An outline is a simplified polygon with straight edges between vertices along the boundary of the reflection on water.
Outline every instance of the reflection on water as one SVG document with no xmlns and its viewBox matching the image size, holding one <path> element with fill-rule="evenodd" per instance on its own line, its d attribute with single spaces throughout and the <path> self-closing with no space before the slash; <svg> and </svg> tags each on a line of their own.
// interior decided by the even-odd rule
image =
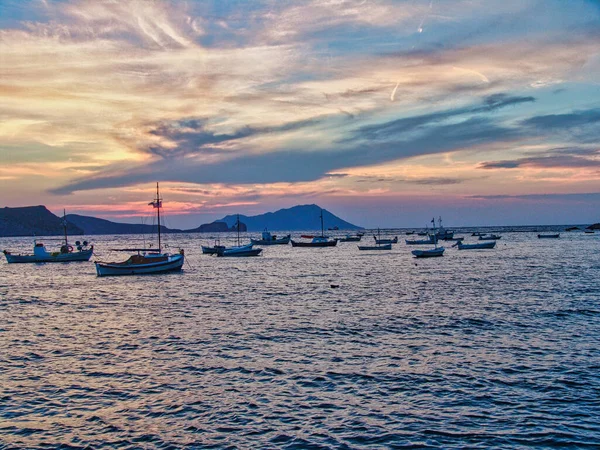
<svg viewBox="0 0 600 450">
<path fill-rule="evenodd" d="M 594 446 L 600 441 L 600 304 L 600 235 L 564 234 L 560 240 L 538 240 L 533 233 L 505 233 L 496 250 L 464 251 L 448 248 L 443 258 L 416 261 L 402 242 L 391 252 L 358 252 L 355 243 L 340 243 L 336 248 L 302 249 L 289 246 L 266 247 L 262 257 L 241 259 L 201 256 L 200 244 L 212 241 L 204 235 L 171 236 L 172 244 L 183 244 L 189 264 L 182 273 L 146 277 L 96 278 L 93 263 L 14 265 L 0 264 L 0 443 L 20 447 L 149 447 L 334 448 L 387 448 L 397 446 L 512 448 L 524 446 Z M 127 237 L 95 237 L 97 259 L 126 259 L 107 250 L 129 242 Z M 0 239 L 0 248 L 30 250 L 30 239 Z"/>
</svg>

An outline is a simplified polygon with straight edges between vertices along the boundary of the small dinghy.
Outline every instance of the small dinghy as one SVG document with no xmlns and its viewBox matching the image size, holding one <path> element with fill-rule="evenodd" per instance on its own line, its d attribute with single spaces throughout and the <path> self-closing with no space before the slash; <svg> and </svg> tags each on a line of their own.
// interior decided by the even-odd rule
<svg viewBox="0 0 600 450">
<path fill-rule="evenodd" d="M 493 240 L 491 241 L 487 241 L 479 243 L 467 244 L 462 243 L 461 241 L 457 242 L 454 246 L 457 246 L 459 250 L 482 249 L 491 249 L 495 247 L 496 243 L 497 242 Z"/>
</svg>

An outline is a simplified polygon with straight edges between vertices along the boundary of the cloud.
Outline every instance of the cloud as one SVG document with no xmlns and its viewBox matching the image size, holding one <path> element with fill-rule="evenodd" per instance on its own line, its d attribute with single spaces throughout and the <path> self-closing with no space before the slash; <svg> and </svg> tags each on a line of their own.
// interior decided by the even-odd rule
<svg viewBox="0 0 600 450">
<path fill-rule="evenodd" d="M 520 158 L 512 160 L 507 160 L 483 162 L 478 166 L 482 169 L 511 169 L 524 167 L 540 169 L 543 168 L 596 168 L 600 167 L 600 150 L 595 149 L 573 148 L 562 148 L 546 152 L 544 155 Z"/>
<path fill-rule="evenodd" d="M 486 200 L 510 200 L 514 199 L 518 200 L 539 201 L 543 201 L 545 200 L 552 201 L 590 202 L 600 202 L 600 192 L 592 192 L 590 193 L 559 193 L 537 194 L 507 195 L 474 195 L 468 196 L 468 198 Z"/>
<path fill-rule="evenodd" d="M 568 129 L 590 125 L 594 125 L 600 123 L 600 108 L 594 108 L 596 109 L 579 110 L 566 114 L 559 114 L 543 115 L 537 116 L 527 119 L 522 122 L 523 125 L 532 127 L 543 131 L 561 129 Z"/>
</svg>

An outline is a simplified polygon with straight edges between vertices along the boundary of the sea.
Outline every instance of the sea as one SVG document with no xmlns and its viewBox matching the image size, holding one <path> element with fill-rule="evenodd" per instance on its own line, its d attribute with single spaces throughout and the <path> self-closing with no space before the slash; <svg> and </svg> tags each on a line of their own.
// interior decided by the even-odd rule
<svg viewBox="0 0 600 450">
<path fill-rule="evenodd" d="M 537 239 L 540 228 L 499 227 L 485 231 L 502 235 L 494 250 L 458 250 L 448 241 L 442 258 L 415 259 L 404 242 L 406 230 L 383 230 L 386 236 L 398 235 L 400 242 L 389 252 L 358 251 L 357 243 L 340 243 L 334 248 L 265 247 L 260 258 L 219 258 L 201 254 L 201 245 L 234 243 L 234 235 L 179 234 L 165 236 L 170 249 L 185 248 L 186 263 L 182 272 L 163 275 L 97 278 L 93 263 L 15 264 L 0 263 L 0 449 L 372 449 L 441 448 L 445 449 L 600 448 L 600 233 L 562 232 L 559 239 Z M 140 244 L 140 236 L 88 236 L 95 247 L 94 260 L 124 260 L 128 256 L 110 249 Z M 1 238 L 0 248 L 31 253 L 32 238 Z M 367 231 L 361 244 L 373 242 L 372 231 Z M 465 242 L 476 242 L 467 229 Z"/>
</svg>

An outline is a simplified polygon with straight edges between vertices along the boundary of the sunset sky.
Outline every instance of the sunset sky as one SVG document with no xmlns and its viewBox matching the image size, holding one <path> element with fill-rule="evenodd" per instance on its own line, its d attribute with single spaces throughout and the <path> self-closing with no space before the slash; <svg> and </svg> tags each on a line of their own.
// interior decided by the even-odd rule
<svg viewBox="0 0 600 450">
<path fill-rule="evenodd" d="M 0 0 L 0 206 L 45 205 L 54 212 L 63 211 L 133 222 L 148 214 L 155 181 L 160 181 L 170 227 L 191 227 L 234 213 L 257 214 L 299 204 L 316 203 L 347 220 L 366 227 L 421 226 L 441 214 L 446 226 L 474 225 L 591 223 L 600 221 L 600 0 L 426 0 L 204 1 Z"/>
</svg>

